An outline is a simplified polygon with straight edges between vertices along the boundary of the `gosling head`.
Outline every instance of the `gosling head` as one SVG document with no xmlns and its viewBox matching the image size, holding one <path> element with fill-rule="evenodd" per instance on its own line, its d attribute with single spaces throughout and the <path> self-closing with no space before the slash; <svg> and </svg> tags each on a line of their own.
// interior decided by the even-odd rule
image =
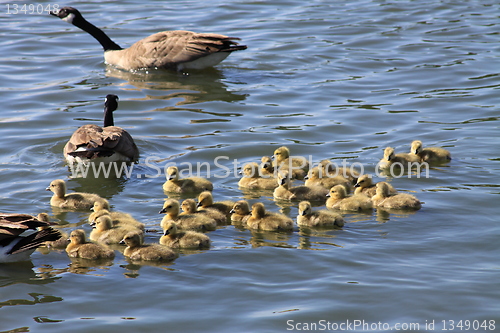
<svg viewBox="0 0 500 333">
<path fill-rule="evenodd" d="M 95 222 L 91 224 L 93 228 L 99 230 L 99 231 L 103 231 L 111 229 L 113 227 L 113 223 L 111 218 L 110 215 L 103 215 L 95 219 Z"/>
<path fill-rule="evenodd" d="M 262 203 L 259 202 L 252 205 L 252 217 L 257 218 L 261 218 L 265 216 L 266 212 L 265 207 L 263 203 Z"/>
<path fill-rule="evenodd" d="M 383 196 L 381 197 L 385 197 L 389 196 L 389 185 L 385 182 L 380 182 L 376 184 L 376 195 Z"/>
<path fill-rule="evenodd" d="M 180 205 L 177 199 L 166 199 L 163 205 L 162 211 L 161 209 L 159 213 L 160 214 L 165 214 L 178 215 L 180 212 Z"/>
<path fill-rule="evenodd" d="M 86 242 L 86 238 L 84 230 L 80 229 L 75 229 L 77 230 L 74 230 L 70 233 L 69 240 L 72 244 L 85 244 Z"/>
<path fill-rule="evenodd" d="M 171 235 L 176 235 L 178 231 L 178 229 L 177 224 L 173 221 L 167 221 L 166 225 L 165 223 L 164 236 Z"/>
<path fill-rule="evenodd" d="M 390 147 L 388 147 L 384 149 L 384 159 L 388 161 L 391 161 L 394 157 L 395 152 L 394 148 Z"/>
<path fill-rule="evenodd" d="M 360 176 L 357 181 L 354 187 L 368 187 L 372 185 L 372 179 L 371 175 L 365 174 L 361 176 Z"/>
<path fill-rule="evenodd" d="M 37 219 L 40 221 L 45 222 L 49 222 L 49 215 L 46 213 L 40 213 L 37 215 Z"/>
<path fill-rule="evenodd" d="M 193 199 L 186 199 L 182 202 L 181 207 L 182 211 L 188 214 L 192 214 L 196 212 L 196 201 Z"/>
<path fill-rule="evenodd" d="M 327 195 L 327 197 L 330 197 L 336 199 L 342 199 L 347 197 L 347 193 L 345 187 L 341 185 L 336 185 L 332 187 Z"/>
<path fill-rule="evenodd" d="M 259 175 L 259 166 L 257 163 L 253 162 L 252 162 L 244 165 L 242 171 L 239 173 L 243 174 L 243 177 L 250 178 L 257 178 Z"/>
<path fill-rule="evenodd" d="M 276 161 L 279 164 L 290 156 L 290 150 L 285 146 L 283 146 L 276 149 L 273 154 L 273 157 Z"/>
<path fill-rule="evenodd" d="M 179 180 L 179 171 L 177 167 L 175 166 L 171 166 L 167 168 L 167 172 L 166 175 L 167 180 Z"/>
<path fill-rule="evenodd" d="M 412 142 L 411 147 L 411 153 L 415 154 L 419 154 L 422 151 L 423 147 L 422 142 L 418 140 L 416 140 Z"/>
<path fill-rule="evenodd" d="M 136 231 L 132 231 L 128 233 L 127 233 L 124 237 L 120 242 L 119 244 L 126 245 L 129 247 L 136 247 L 142 245 L 142 241 L 143 241 L 141 233 Z"/>
<path fill-rule="evenodd" d="M 232 214 L 237 213 L 235 214 L 245 215 L 250 214 L 250 208 L 248 202 L 244 200 L 240 200 L 240 201 L 235 202 L 230 212 Z"/>
<path fill-rule="evenodd" d="M 279 186 L 283 186 L 287 187 L 289 186 L 291 182 L 291 178 L 289 173 L 285 171 L 280 171 L 278 174 L 277 181 Z"/>
<path fill-rule="evenodd" d="M 46 189 L 47 191 L 51 191 L 59 197 L 64 197 L 66 193 L 66 184 L 64 180 L 60 179 L 56 179 L 55 181 L 54 179 Z"/>
<path fill-rule="evenodd" d="M 213 197 L 211 192 L 209 191 L 205 191 L 201 193 L 200 193 L 198 197 L 198 202 L 197 207 L 205 207 L 213 205 Z"/>
<path fill-rule="evenodd" d="M 93 206 L 91 209 L 92 211 L 97 212 L 101 211 L 102 210 L 108 210 L 108 212 L 110 208 L 108 200 L 104 199 L 100 199 L 102 200 L 95 201 Z"/>
<path fill-rule="evenodd" d="M 312 212 L 312 207 L 309 201 L 303 201 L 301 202 L 300 202 L 298 207 L 299 215 L 304 216 L 310 215 Z"/>
</svg>

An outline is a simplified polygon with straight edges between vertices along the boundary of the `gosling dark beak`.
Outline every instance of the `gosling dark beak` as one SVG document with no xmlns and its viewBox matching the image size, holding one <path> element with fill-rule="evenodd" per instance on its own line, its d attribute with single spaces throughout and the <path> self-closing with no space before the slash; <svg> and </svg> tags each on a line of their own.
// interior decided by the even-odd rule
<svg viewBox="0 0 500 333">
<path fill-rule="evenodd" d="M 44 190 L 49 191 L 50 191 L 50 186 L 49 186 Z"/>
<path fill-rule="evenodd" d="M 328 194 L 327 192 L 326 197 L 331 197 L 329 192 Z"/>
<path fill-rule="evenodd" d="M 300 214 L 301 216 L 305 216 L 306 215 L 306 211 L 302 211 Z"/>
<path fill-rule="evenodd" d="M 163 214 L 166 213 L 166 209 L 163 209 L 159 211 L 159 214 Z"/>
<path fill-rule="evenodd" d="M 234 209 L 231 209 L 229 213 L 231 214 L 235 213 Z"/>
<path fill-rule="evenodd" d="M 199 202 L 196 207 L 198 208 L 202 206 L 201 202 Z"/>
<path fill-rule="evenodd" d="M 167 230 L 165 230 L 163 235 L 166 236 L 170 234 L 170 232 L 167 228 Z"/>
<path fill-rule="evenodd" d="M 127 245 L 126 244 L 124 240 L 122 240 L 118 243 L 120 244 L 123 245 Z"/>
<path fill-rule="evenodd" d="M 357 183 L 353 186 L 356 187 L 360 187 L 360 185 L 361 184 Z"/>
</svg>

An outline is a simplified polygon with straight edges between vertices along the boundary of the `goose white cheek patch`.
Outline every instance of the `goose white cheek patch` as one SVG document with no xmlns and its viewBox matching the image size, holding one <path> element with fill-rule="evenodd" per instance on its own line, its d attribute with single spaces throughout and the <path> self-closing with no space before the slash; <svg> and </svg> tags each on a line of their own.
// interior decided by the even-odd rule
<svg viewBox="0 0 500 333">
<path fill-rule="evenodd" d="M 75 17 L 75 14 L 71 13 L 69 15 L 62 19 L 62 20 L 67 22 L 71 24 L 72 24 L 73 21 Z"/>
</svg>

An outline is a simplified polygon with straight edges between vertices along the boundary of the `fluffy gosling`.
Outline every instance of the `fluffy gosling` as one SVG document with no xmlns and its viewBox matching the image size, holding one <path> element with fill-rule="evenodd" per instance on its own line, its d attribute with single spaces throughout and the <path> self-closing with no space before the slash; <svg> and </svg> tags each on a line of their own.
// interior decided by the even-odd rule
<svg viewBox="0 0 500 333">
<path fill-rule="evenodd" d="M 449 162 L 451 159 L 451 153 L 447 150 L 443 148 L 437 147 L 433 147 L 423 148 L 423 143 L 419 140 L 412 141 L 410 154 L 416 155 L 424 162 L 432 163 L 436 163 Z"/>
<path fill-rule="evenodd" d="M 203 191 L 205 192 L 200 193 L 198 197 L 198 201 L 197 208 L 199 209 L 203 209 L 212 208 L 218 210 L 224 214 L 228 217 L 229 217 L 230 213 L 229 213 L 232 208 L 235 202 L 229 201 L 215 202 L 214 204 L 212 193 L 208 191 Z"/>
<path fill-rule="evenodd" d="M 91 241 L 104 244 L 118 244 L 129 231 L 136 231 L 141 232 L 143 231 L 132 226 L 114 226 L 110 215 L 103 215 L 96 219 L 93 225 L 93 229 L 90 234 L 89 237 Z"/>
<path fill-rule="evenodd" d="M 143 244 L 143 240 L 141 234 L 133 231 L 126 234 L 120 243 L 120 244 L 128 246 L 124 251 L 124 255 L 128 257 L 132 260 L 161 261 L 172 261 L 176 259 L 178 255 L 168 247 L 158 244 Z"/>
<path fill-rule="evenodd" d="M 306 158 L 301 156 L 295 157 L 290 157 L 290 151 L 288 147 L 283 146 L 276 149 L 273 154 L 274 162 L 274 166 L 278 169 L 280 173 L 284 171 L 288 171 L 293 179 L 304 179 L 310 167 L 310 163 Z"/>
<path fill-rule="evenodd" d="M 394 148 L 390 147 L 386 147 L 384 150 L 384 157 L 379 161 L 378 166 L 379 168 L 384 169 L 390 168 L 394 164 L 399 167 L 403 169 L 410 169 L 414 166 L 420 164 L 421 160 L 418 156 L 413 154 L 403 153 L 395 154 Z"/>
<path fill-rule="evenodd" d="M 209 248 L 211 243 L 210 238 L 206 235 L 198 232 L 187 230 L 189 231 L 180 231 L 178 228 L 176 223 L 172 221 L 168 221 L 165 225 L 164 234 L 159 241 L 160 244 L 167 246 L 171 248 L 183 248 L 200 249 Z"/>
<path fill-rule="evenodd" d="M 305 186 L 320 186 L 329 189 L 336 185 L 343 185 L 348 193 L 350 193 L 352 189 L 352 182 L 348 179 L 340 175 L 334 176 L 332 173 L 332 177 L 325 173 L 325 169 L 320 167 L 315 167 L 309 170 L 308 174 L 305 178 Z"/>
<path fill-rule="evenodd" d="M 382 208 L 400 210 L 419 210 L 421 207 L 421 203 L 415 196 L 405 193 L 401 193 L 393 195 L 390 195 L 389 190 L 389 184 L 385 182 L 379 182 L 376 186 L 376 194 L 372 198 L 374 206 Z"/>
<path fill-rule="evenodd" d="M 73 193 L 66 194 L 66 184 L 64 180 L 60 179 L 57 179 L 52 181 L 46 189 L 47 191 L 51 191 L 54 193 L 50 201 L 50 205 L 65 209 L 74 210 L 88 210 L 94 205 L 95 201 L 102 200 L 103 198 L 96 194 L 90 193 L 73 192 Z"/>
<path fill-rule="evenodd" d="M 275 189 L 278 185 L 276 181 L 272 176 L 268 176 L 262 177 L 259 169 L 260 167 L 257 163 L 253 162 L 244 165 L 242 171 L 239 173 L 244 175 L 238 182 L 238 186 L 251 189 L 258 189 L 271 190 Z"/>
<path fill-rule="evenodd" d="M 84 230 L 79 229 L 73 230 L 70 234 L 70 244 L 66 247 L 66 251 L 69 257 L 77 258 L 90 259 L 94 260 L 97 259 L 111 259 L 115 257 L 114 251 L 104 246 L 97 244 L 87 242 L 86 239 Z"/>
<path fill-rule="evenodd" d="M 127 213 L 114 211 L 110 212 L 109 209 L 110 208 L 109 203 L 106 199 L 95 201 L 93 208 L 90 209 L 94 211 L 89 216 L 88 220 L 90 224 L 94 223 L 97 218 L 104 215 L 110 215 L 114 226 L 132 226 L 141 230 L 145 230 L 144 224 L 138 221 L 129 214 Z"/>
<path fill-rule="evenodd" d="M 176 193 L 198 193 L 204 191 L 213 191 L 213 184 L 208 180 L 204 178 L 200 177 L 193 177 L 185 178 L 181 179 L 179 169 L 175 166 L 169 166 L 167 170 L 166 176 L 167 180 L 163 185 L 163 189 L 165 192 Z"/>
<path fill-rule="evenodd" d="M 158 213 L 162 214 L 166 214 L 163 218 L 161 222 L 161 226 L 164 231 L 167 225 L 168 221 L 172 221 L 176 222 L 179 227 L 184 230 L 211 231 L 216 229 L 217 224 L 215 220 L 203 215 L 197 214 L 180 215 L 180 205 L 178 200 L 174 199 L 168 199 L 164 201 L 163 209 Z"/>
<path fill-rule="evenodd" d="M 48 241 L 44 243 L 44 245 L 50 248 L 62 249 L 66 248 L 69 243 L 69 238 L 68 234 L 59 230 L 61 234 L 61 238 L 58 239 L 53 241 Z M 48 213 L 40 213 L 36 216 L 38 220 L 44 222 L 50 222 Z M 49 226 L 42 226 L 37 228 L 38 230 L 42 230 L 50 228 Z"/>
<path fill-rule="evenodd" d="M 279 187 L 276 188 L 273 193 L 273 198 L 281 200 L 304 200 L 325 202 L 328 190 L 320 186 L 307 186 L 303 185 L 301 186 L 291 187 L 291 180 L 288 176 L 288 173 L 284 173 L 284 175 L 278 177 L 278 181 Z"/>
<path fill-rule="evenodd" d="M 349 197 L 346 192 L 345 188 L 341 185 L 336 185 L 330 189 L 330 191 L 328 194 L 328 199 L 326 202 L 326 208 L 333 209 L 349 211 L 355 211 L 368 210 L 373 208 L 373 204 L 369 197 L 362 194 L 356 194 Z"/>
<path fill-rule="evenodd" d="M 373 197 L 376 193 L 376 184 L 373 184 L 372 180 L 372 176 L 367 174 L 363 174 L 365 175 L 360 176 L 354 186 L 355 188 L 354 194 L 363 194 L 369 197 L 369 198 Z M 396 189 L 395 189 L 389 184 L 388 183 L 389 188 L 389 192 L 391 195 L 396 194 L 398 193 Z"/>
<path fill-rule="evenodd" d="M 186 199 L 181 203 L 181 208 L 183 212 L 179 214 L 180 216 L 192 214 L 197 215 L 205 216 L 216 221 L 217 225 L 225 225 L 227 222 L 227 216 L 219 210 L 212 208 L 201 209 L 197 209 L 197 202 L 193 199 Z"/>
<path fill-rule="evenodd" d="M 325 210 L 313 211 L 311 205 L 309 201 L 303 201 L 299 203 L 298 210 L 297 223 L 299 226 L 314 227 L 331 227 L 335 226 L 339 227 L 343 227 L 345 223 L 343 217 L 339 214 L 329 211 Z"/>
<path fill-rule="evenodd" d="M 252 205 L 252 213 L 249 219 L 247 220 L 246 225 L 249 229 L 253 229 L 269 231 L 289 231 L 293 230 L 293 223 L 292 219 L 282 214 L 266 212 L 265 207 L 263 203 L 256 203 Z"/>
<path fill-rule="evenodd" d="M 244 223 L 250 218 L 251 214 L 250 208 L 248 202 L 244 200 L 241 200 L 236 202 L 233 206 L 232 210 L 230 211 L 231 215 L 231 221 Z"/>
</svg>

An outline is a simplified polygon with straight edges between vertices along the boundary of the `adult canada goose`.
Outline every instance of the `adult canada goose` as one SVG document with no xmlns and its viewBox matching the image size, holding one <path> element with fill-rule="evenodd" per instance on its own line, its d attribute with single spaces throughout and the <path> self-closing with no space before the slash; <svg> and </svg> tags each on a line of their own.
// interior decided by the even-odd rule
<svg viewBox="0 0 500 333">
<path fill-rule="evenodd" d="M 372 176 L 368 174 L 363 174 L 365 175 L 360 176 L 354 186 L 355 188 L 354 194 L 363 194 L 369 197 L 370 198 L 376 194 L 376 184 L 373 184 L 372 180 Z M 390 196 L 391 195 L 393 195 L 398 193 L 399 192 L 395 189 L 389 184 L 388 183 L 389 189 Z"/>
<path fill-rule="evenodd" d="M 402 169 L 410 169 L 415 166 L 420 164 L 421 160 L 420 157 L 413 154 L 405 153 L 401 153 L 395 154 L 394 148 L 390 147 L 386 147 L 384 150 L 384 157 L 378 162 L 378 167 L 382 169 L 390 168 L 393 164 L 398 167 Z"/>
<path fill-rule="evenodd" d="M 180 179 L 179 169 L 175 166 L 169 166 L 167 170 L 166 176 L 167 180 L 163 185 L 163 189 L 165 192 L 182 193 L 192 193 L 201 192 L 206 190 L 211 191 L 213 190 L 213 184 L 208 180 L 204 178 L 200 177 L 192 177 Z"/>
<path fill-rule="evenodd" d="M 162 214 L 166 214 L 163 218 L 161 222 L 161 226 L 164 231 L 167 225 L 168 221 L 172 221 L 176 222 L 180 229 L 189 230 L 211 231 L 216 229 L 217 224 L 215 220 L 204 215 L 196 214 L 180 215 L 180 205 L 178 200 L 174 199 L 166 199 L 163 205 L 163 209 L 158 213 Z"/>
<path fill-rule="evenodd" d="M 363 194 L 356 194 L 352 196 L 347 196 L 345 188 L 341 185 L 336 185 L 330 189 L 330 191 L 327 196 L 328 196 L 328 200 L 326 202 L 326 207 L 330 209 L 336 209 L 340 210 L 353 211 L 370 210 L 373 208 L 373 204 L 370 198 Z"/>
<path fill-rule="evenodd" d="M 164 261 L 172 261 L 177 258 L 178 255 L 169 248 L 165 246 L 158 244 L 143 244 L 143 240 L 141 234 L 137 232 L 130 232 L 126 234 L 120 244 L 126 245 L 127 247 L 124 251 L 124 255 L 128 257 L 132 260 L 141 260 Z"/>
<path fill-rule="evenodd" d="M 298 210 L 297 223 L 299 226 L 316 227 L 331 227 L 336 226 L 340 227 L 344 226 L 345 222 L 342 216 L 339 214 L 326 210 L 313 211 L 311 205 L 309 201 L 303 201 L 299 203 Z"/>
<path fill-rule="evenodd" d="M 250 229 L 254 229 L 270 231 L 293 231 L 293 223 L 292 219 L 282 214 L 266 212 L 265 207 L 263 203 L 258 202 L 252 205 L 252 213 L 250 217 L 246 222 L 246 226 Z"/>
<path fill-rule="evenodd" d="M 111 218 L 114 226 L 132 226 L 142 230 L 146 229 L 145 228 L 144 224 L 138 221 L 129 214 L 128 213 L 113 211 L 109 211 L 110 208 L 109 203 L 106 199 L 102 199 L 95 202 L 93 207 L 90 209 L 94 211 L 89 216 L 88 220 L 90 224 L 94 223 L 98 217 L 105 215 L 109 215 Z"/>
<path fill-rule="evenodd" d="M 231 211 L 230 210 L 231 216 L 231 221 L 236 222 L 240 222 L 245 223 L 251 215 L 251 211 L 248 202 L 244 200 L 240 200 L 235 203 Z"/>
<path fill-rule="evenodd" d="M 0 213 L 0 263 L 4 263 L 29 260 L 31 254 L 40 246 L 49 241 L 57 241 L 61 236 L 60 232 L 49 227 L 52 223 L 39 220 L 33 216 L 26 214 L 16 214 Z M 46 227 L 45 229 L 37 231 L 27 236 L 21 236 L 22 233 L 30 229 L 35 230 L 40 227 Z"/>
<path fill-rule="evenodd" d="M 374 206 L 382 208 L 401 210 L 417 210 L 421 208 L 421 203 L 415 196 L 405 193 L 401 193 L 393 195 L 390 195 L 389 190 L 389 184 L 385 182 L 379 182 L 376 186 L 376 195 L 373 196 L 372 199 Z"/>
<path fill-rule="evenodd" d="M 251 189 L 259 189 L 270 190 L 275 189 L 278 185 L 275 179 L 269 176 L 263 177 L 262 176 L 259 169 L 260 167 L 257 163 L 253 162 L 244 165 L 242 171 L 239 173 L 244 175 L 238 182 L 238 186 Z"/>
<path fill-rule="evenodd" d="M 114 251 L 102 245 L 87 242 L 86 240 L 85 233 L 83 229 L 73 230 L 70 234 L 70 244 L 66 247 L 66 251 L 69 257 L 95 260 L 98 259 L 111 259 L 115 257 Z"/>
<path fill-rule="evenodd" d="M 416 155 L 424 162 L 434 163 L 447 162 L 451 160 L 451 153 L 447 150 L 443 148 L 437 147 L 433 147 L 423 148 L 423 143 L 419 140 L 412 141 L 410 154 Z"/>
<path fill-rule="evenodd" d="M 239 45 L 236 41 L 240 38 L 211 33 L 196 33 L 189 31 L 167 31 L 159 32 L 137 42 L 125 50 L 115 43 L 101 30 L 84 19 L 80 12 L 72 7 L 64 7 L 60 9 L 50 12 L 50 14 L 78 27 L 91 35 L 100 43 L 104 50 L 104 58 L 106 63 L 127 70 L 136 70 L 146 68 L 162 68 L 180 71 L 186 69 L 200 69 L 216 65 L 226 58 L 231 52 L 246 49 L 246 45 Z"/>
<path fill-rule="evenodd" d="M 320 186 L 329 189 L 336 185 L 343 185 L 348 193 L 350 193 L 352 188 L 352 182 L 348 179 L 340 175 L 335 175 L 337 176 L 332 175 L 330 176 L 324 172 L 324 168 L 318 167 L 311 168 L 305 178 L 305 186 Z"/>
<path fill-rule="evenodd" d="M 88 210 L 94 206 L 95 201 L 102 200 L 103 198 L 96 194 L 91 193 L 75 192 L 66 194 L 66 184 L 64 180 L 60 179 L 56 179 L 50 183 L 50 185 L 45 189 L 54 193 L 50 201 L 50 205 L 65 209 L 76 210 Z"/>
<path fill-rule="evenodd" d="M 285 171 L 291 172 L 292 179 L 304 179 L 310 167 L 310 163 L 306 158 L 302 156 L 290 157 L 290 152 L 289 147 L 283 146 L 276 149 L 273 155 L 274 161 L 274 165 L 278 170 L 279 174 Z"/>
<path fill-rule="evenodd" d="M 66 144 L 63 151 L 66 159 L 69 163 L 87 162 L 91 161 L 100 162 L 135 162 L 139 156 L 139 151 L 131 135 L 125 130 L 120 127 L 114 126 L 113 112 L 118 108 L 118 96 L 112 94 L 108 94 L 105 99 L 104 110 L 104 122 L 103 127 L 93 124 L 84 125 L 77 129 Z"/>
<path fill-rule="evenodd" d="M 136 231 L 141 232 L 143 231 L 132 226 L 127 225 L 123 226 L 114 226 L 112 221 L 110 215 L 104 215 L 99 217 L 98 217 L 92 225 L 93 229 L 90 234 L 89 237 L 91 241 L 104 244 L 118 244 L 129 231 Z"/>
<path fill-rule="evenodd" d="M 227 216 L 223 213 L 217 209 L 208 207 L 201 209 L 197 209 L 197 202 L 193 199 L 184 199 L 181 205 L 181 208 L 183 212 L 179 214 L 179 216 L 190 215 L 194 214 L 195 215 L 205 216 L 216 221 L 217 225 L 225 225 L 227 222 Z"/>
<path fill-rule="evenodd" d="M 209 248 L 211 243 L 210 239 L 207 235 L 197 232 L 188 230 L 186 231 L 180 231 L 174 221 L 168 221 L 164 230 L 164 235 L 160 238 L 159 243 L 163 245 L 167 246 L 171 248 L 187 248 L 198 249 Z"/>
<path fill-rule="evenodd" d="M 288 200 L 305 200 L 325 202 L 328 190 L 321 186 L 307 186 L 303 185 L 294 187 L 291 187 L 291 180 L 287 172 L 283 172 L 283 175 L 278 177 L 277 181 L 279 185 L 273 192 L 273 196 L 275 199 Z"/>
</svg>

